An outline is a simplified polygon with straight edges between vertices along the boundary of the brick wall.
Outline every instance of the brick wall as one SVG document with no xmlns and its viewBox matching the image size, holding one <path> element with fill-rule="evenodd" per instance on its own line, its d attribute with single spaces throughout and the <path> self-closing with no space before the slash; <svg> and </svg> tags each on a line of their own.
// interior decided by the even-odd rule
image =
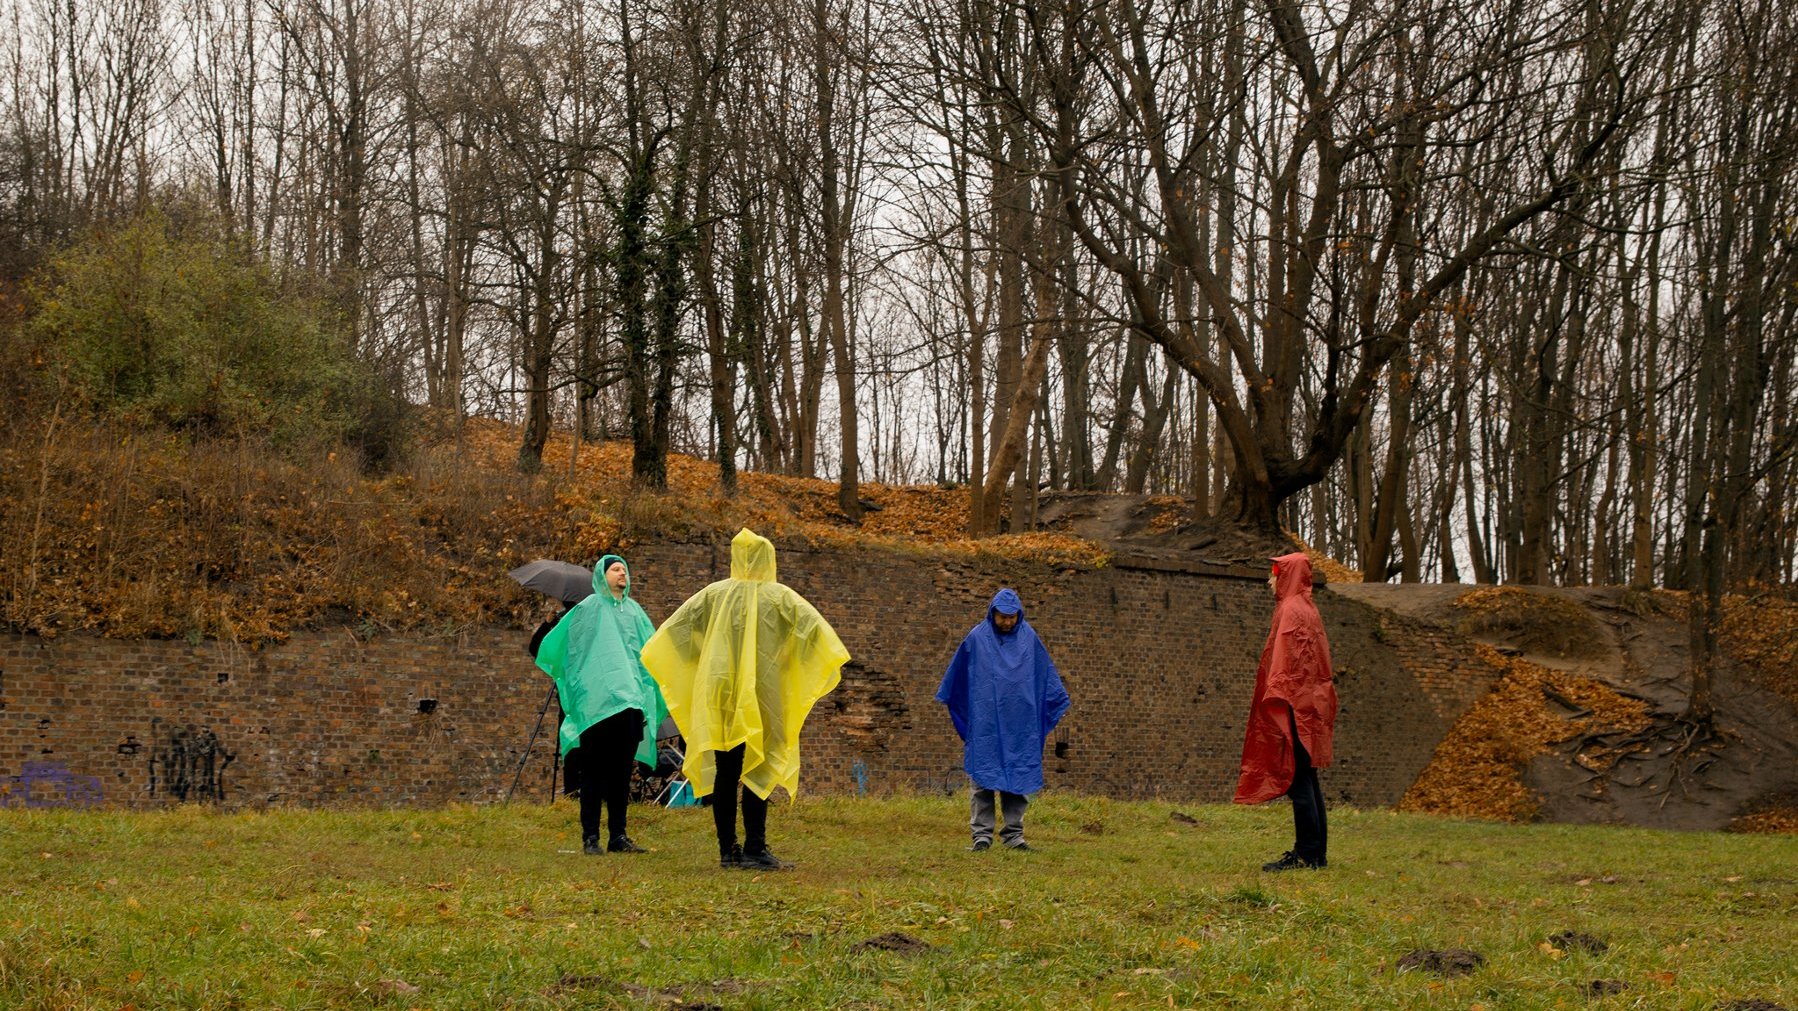
<svg viewBox="0 0 1798 1011">
<path fill-rule="evenodd" d="M 447 638 L 397 636 L 360 640 L 347 629 L 294 634 L 287 643 L 255 651 L 220 643 L 0 635 L 0 805 L 50 801 L 150 807 L 195 798 L 235 806 L 338 804 L 429 804 L 502 798 L 523 762 L 522 795 L 542 797 L 549 791 L 555 706 L 527 757 L 526 745 L 549 689 L 523 652 L 523 630 L 487 628 Z M 803 732 L 804 790 L 826 792 L 961 789 L 960 746 L 933 693 L 950 654 L 1000 584 L 1017 587 L 1074 700 L 1045 761 L 1049 787 L 1124 796 L 1226 801 L 1234 788 L 1243 722 L 1272 604 L 1259 572 L 1141 559 L 1087 571 L 1001 560 L 782 549 L 780 577 L 820 607 L 855 656 L 839 688 L 821 702 Z M 1331 637 L 1341 703 L 1334 767 L 1323 778 L 1336 800 L 1372 806 L 1394 803 L 1423 767 L 1447 727 L 1488 685 L 1492 676 L 1454 636 L 1321 590 L 1316 595 Z M 651 544 L 631 553 L 638 598 L 658 621 L 694 589 L 728 574 L 728 544 Z"/>
</svg>

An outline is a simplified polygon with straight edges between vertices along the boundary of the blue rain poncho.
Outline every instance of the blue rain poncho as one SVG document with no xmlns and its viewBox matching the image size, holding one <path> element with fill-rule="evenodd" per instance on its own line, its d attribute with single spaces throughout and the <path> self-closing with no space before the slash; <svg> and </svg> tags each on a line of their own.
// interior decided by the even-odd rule
<svg viewBox="0 0 1798 1011">
<path fill-rule="evenodd" d="M 559 743 L 563 755 L 578 746 L 581 733 L 599 722 L 628 709 L 639 709 L 645 716 L 644 736 L 635 753 L 638 761 L 654 766 L 657 760 L 655 735 L 667 710 L 656 684 L 639 659 L 641 649 L 656 629 L 640 605 L 631 598 L 628 582 L 622 598 L 615 598 L 605 580 L 605 571 L 612 562 L 625 562 L 616 554 L 601 558 L 593 578 L 594 592 L 562 617 L 542 641 L 537 654 L 536 664 L 555 681 L 564 714 Z"/>
<path fill-rule="evenodd" d="M 799 775 L 801 726 L 816 702 L 840 682 L 840 670 L 850 656 L 830 624 L 799 593 L 778 582 L 774 545 L 745 528 L 732 540 L 731 577 L 705 586 L 671 615 L 643 648 L 642 660 L 659 684 L 688 748 L 682 769 L 699 797 L 711 795 L 716 781 L 716 754 L 745 745 L 742 784 L 764 800 L 779 785 L 796 795 Z"/>
<path fill-rule="evenodd" d="M 1048 652 L 1022 613 L 1022 604 L 1014 590 L 1007 588 L 999 590 L 988 607 L 987 618 L 969 632 L 952 659 L 935 698 L 946 705 L 955 729 L 964 742 L 964 767 L 975 784 L 981 788 L 1019 794 L 1031 794 L 1043 788 L 1042 755 L 1045 741 L 1071 703 Z M 995 612 L 1020 615 L 1014 631 L 1001 634 L 992 620 Z"/>
</svg>

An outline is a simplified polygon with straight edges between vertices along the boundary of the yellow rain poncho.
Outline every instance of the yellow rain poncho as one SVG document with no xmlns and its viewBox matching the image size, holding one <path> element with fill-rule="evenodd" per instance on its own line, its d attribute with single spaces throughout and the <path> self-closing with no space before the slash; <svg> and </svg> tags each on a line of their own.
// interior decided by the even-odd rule
<svg viewBox="0 0 1798 1011">
<path fill-rule="evenodd" d="M 779 785 L 796 794 L 800 764 L 799 742 L 802 723 L 816 702 L 836 686 L 849 655 L 836 633 L 811 604 L 792 589 L 776 581 L 775 549 L 772 543 L 745 528 L 732 541 L 731 578 L 710 584 L 683 604 L 643 646 L 642 661 L 657 682 L 688 747 L 683 770 L 698 797 L 713 793 L 717 752 L 745 745 L 742 782 L 764 800 Z"/>
</svg>

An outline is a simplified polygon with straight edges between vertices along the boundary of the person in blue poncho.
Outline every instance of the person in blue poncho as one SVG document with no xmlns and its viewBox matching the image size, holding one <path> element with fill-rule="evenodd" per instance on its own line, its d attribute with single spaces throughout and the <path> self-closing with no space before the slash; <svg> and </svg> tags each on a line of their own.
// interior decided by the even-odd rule
<svg viewBox="0 0 1798 1011">
<path fill-rule="evenodd" d="M 1008 850 L 1027 851 L 1022 822 L 1029 796 L 1044 785 L 1042 759 L 1045 740 L 1068 709 L 1070 700 L 1045 647 L 1024 617 L 1022 604 L 1014 590 L 1003 588 L 992 598 L 985 619 L 968 633 L 948 667 L 935 699 L 945 704 L 956 731 L 964 743 L 964 766 L 973 782 L 970 828 L 975 852 L 991 848 L 995 826 L 995 793 L 1005 821 L 1000 837 Z"/>
<path fill-rule="evenodd" d="M 556 682 L 564 719 L 559 737 L 564 757 L 578 749 L 582 759 L 577 767 L 583 852 L 593 856 L 605 852 L 639 853 L 645 851 L 626 835 L 626 815 L 631 779 L 636 760 L 653 766 L 657 759 L 654 733 L 668 712 L 658 687 L 640 661 L 640 650 L 656 630 L 645 612 L 630 596 L 630 575 L 626 561 L 617 555 L 606 555 L 595 569 L 593 594 L 580 602 L 548 631 L 537 650 L 536 664 Z M 600 810 L 605 809 L 609 840 L 602 852 L 599 836 Z"/>
</svg>

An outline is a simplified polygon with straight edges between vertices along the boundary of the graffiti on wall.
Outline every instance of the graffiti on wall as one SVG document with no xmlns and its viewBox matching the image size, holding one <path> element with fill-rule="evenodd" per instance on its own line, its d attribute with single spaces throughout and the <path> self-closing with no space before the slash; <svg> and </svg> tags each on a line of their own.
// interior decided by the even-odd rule
<svg viewBox="0 0 1798 1011">
<path fill-rule="evenodd" d="M 152 737 L 156 742 L 149 760 L 149 790 L 151 797 L 161 793 L 180 801 L 219 802 L 225 799 L 225 770 L 236 757 L 209 728 L 189 726 L 183 728 L 171 727 L 160 733 L 153 727 L 160 719 L 153 721 Z"/>
<path fill-rule="evenodd" d="M 19 776 L 0 777 L 0 807 L 55 808 L 92 807 L 104 799 L 98 777 L 74 774 L 61 763 L 39 762 L 25 762 Z"/>
</svg>

